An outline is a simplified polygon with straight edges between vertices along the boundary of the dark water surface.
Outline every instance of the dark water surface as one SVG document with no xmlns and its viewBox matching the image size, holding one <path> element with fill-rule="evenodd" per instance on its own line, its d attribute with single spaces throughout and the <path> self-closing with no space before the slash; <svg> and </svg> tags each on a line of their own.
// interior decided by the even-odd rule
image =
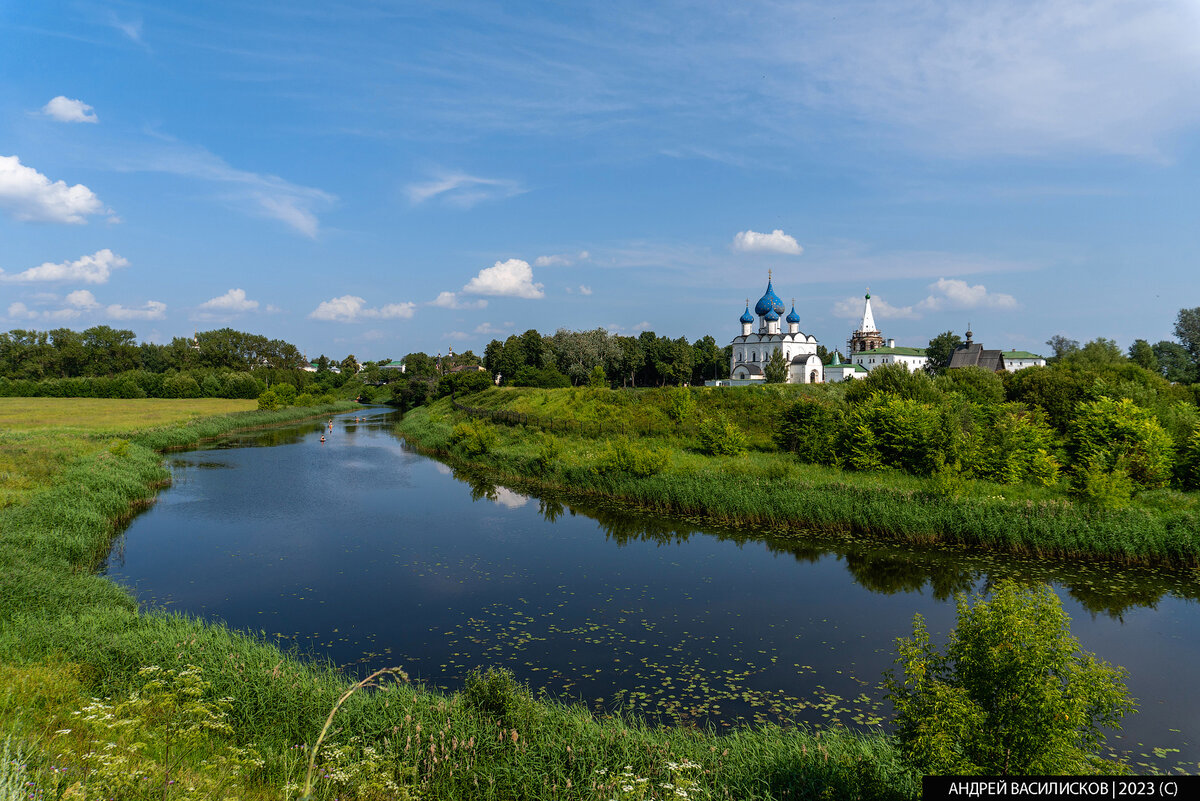
<svg viewBox="0 0 1200 801">
<path fill-rule="evenodd" d="M 765 720 L 874 725 L 887 714 L 878 683 L 895 656 L 894 639 L 911 634 L 913 613 L 922 613 L 938 639 L 954 625 L 953 592 L 978 590 L 1007 575 L 1051 581 L 1072 618 L 1072 632 L 1103 659 L 1126 667 L 1141 709 L 1109 744 L 1137 765 L 1200 767 L 1200 572 L 1134 570 L 994 557 L 954 548 L 912 548 L 806 533 L 767 542 L 695 524 L 523 495 L 412 452 L 393 432 L 395 416 L 383 409 L 336 416 L 332 431 L 318 422 L 244 435 L 170 458 L 175 482 L 119 538 L 104 570 L 143 602 L 225 621 L 357 670 L 395 664 L 432 685 L 456 688 L 473 666 L 504 665 L 535 687 L 604 712 L 622 707 L 671 723 L 730 726 Z"/>
</svg>

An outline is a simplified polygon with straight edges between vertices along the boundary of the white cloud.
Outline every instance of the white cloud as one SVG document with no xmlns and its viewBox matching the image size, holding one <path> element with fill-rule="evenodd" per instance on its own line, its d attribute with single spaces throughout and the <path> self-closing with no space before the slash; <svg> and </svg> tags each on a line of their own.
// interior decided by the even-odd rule
<svg viewBox="0 0 1200 801">
<path fill-rule="evenodd" d="M 66 302 L 72 307 L 82 310 L 89 310 L 97 308 L 99 305 L 94 296 L 90 291 L 81 289 L 70 293 L 66 296 Z"/>
<path fill-rule="evenodd" d="M 233 313 L 252 311 L 259 307 L 258 301 L 248 299 L 243 289 L 238 288 L 230 290 L 222 296 L 213 298 L 201 304 L 198 308 L 209 310 Z"/>
<path fill-rule="evenodd" d="M 8 317 L 14 319 L 33 319 L 39 316 L 38 312 L 28 309 L 23 302 L 15 302 L 10 304 L 7 310 Z"/>
<path fill-rule="evenodd" d="M 578 261 L 584 261 L 590 258 L 589 251 L 580 251 L 577 255 L 565 254 L 558 254 L 539 256 L 534 260 L 534 266 L 541 267 L 571 266 Z"/>
<path fill-rule="evenodd" d="M 466 301 L 460 298 L 457 293 L 448 291 L 442 291 L 434 300 L 429 302 L 430 305 L 442 308 L 458 310 L 473 309 L 481 309 L 486 308 L 488 301 L 485 299 L 480 299 L 473 301 Z"/>
<path fill-rule="evenodd" d="M 526 260 L 512 258 L 503 262 L 497 261 L 493 267 L 485 268 L 464 287 L 465 292 L 475 294 L 539 299 L 544 297 L 543 283 L 534 284 L 532 269 Z"/>
<path fill-rule="evenodd" d="M 116 304 L 107 306 L 105 312 L 109 318 L 120 320 L 156 320 L 165 318 L 166 304 L 158 301 L 148 301 L 142 308 L 130 308 Z"/>
<path fill-rule="evenodd" d="M 734 238 L 733 247 L 736 251 L 760 253 L 775 253 L 789 255 L 800 255 L 804 250 L 793 237 L 784 233 L 781 229 L 776 229 L 770 233 L 766 234 L 748 230 L 737 233 Z"/>
<path fill-rule="evenodd" d="M 946 309 L 963 309 L 986 308 L 1011 309 L 1017 307 L 1017 301 L 1012 295 L 990 292 L 981 284 L 972 286 L 962 280 L 941 278 L 928 287 L 935 292 L 918 304 L 918 308 L 929 311 L 936 311 Z"/>
<path fill-rule="evenodd" d="M 516 509 L 525 506 L 529 501 L 529 497 L 515 492 L 507 488 L 498 485 L 495 490 L 495 497 L 490 499 L 497 504 L 510 509 Z"/>
<path fill-rule="evenodd" d="M 52 222 L 80 224 L 85 222 L 86 216 L 103 213 L 104 205 L 89 188 L 81 184 L 69 186 L 62 180 L 51 182 L 49 178 L 30 167 L 22 165 L 17 156 L 0 156 L 0 208 L 7 211 L 20 221 Z"/>
<path fill-rule="evenodd" d="M 93 284 L 102 284 L 107 282 L 113 270 L 127 266 L 129 261 L 106 248 L 73 261 L 58 263 L 47 262 L 12 275 L 5 274 L 0 269 L 0 281 L 13 282 L 38 282 L 69 281 Z"/>
<path fill-rule="evenodd" d="M 489 322 L 483 322 L 474 329 L 474 333 L 478 335 L 494 335 L 507 333 L 513 329 L 513 322 L 506 322 L 499 326 L 494 325 Z"/>
<path fill-rule="evenodd" d="M 871 300 L 873 316 L 880 319 L 919 319 L 922 315 L 912 306 L 894 306 L 876 295 L 872 295 Z M 832 309 L 832 314 L 837 317 L 848 319 L 861 319 L 864 311 L 864 299 L 860 296 L 846 298 L 835 303 Z"/>
<path fill-rule="evenodd" d="M 415 315 L 416 303 L 408 302 L 387 304 L 379 308 L 368 308 L 364 298 L 351 295 L 344 296 L 321 302 L 315 310 L 308 315 L 310 319 L 338 322 L 354 322 L 360 319 L 410 319 Z"/>
<path fill-rule="evenodd" d="M 457 172 L 455 173 L 442 173 L 426 182 L 410 184 L 404 189 L 411 203 L 417 205 L 436 198 L 449 205 L 467 209 L 483 201 L 508 198 L 526 192 L 517 182 L 504 179 L 489 179 Z"/>
<path fill-rule="evenodd" d="M 590 296 L 593 291 L 590 286 L 583 285 L 579 285 L 579 293 L 585 296 Z"/>
<path fill-rule="evenodd" d="M 98 118 L 94 111 L 92 106 L 76 99 L 71 99 L 60 95 L 50 100 L 41 110 L 44 115 L 61 122 L 98 123 Z"/>
</svg>

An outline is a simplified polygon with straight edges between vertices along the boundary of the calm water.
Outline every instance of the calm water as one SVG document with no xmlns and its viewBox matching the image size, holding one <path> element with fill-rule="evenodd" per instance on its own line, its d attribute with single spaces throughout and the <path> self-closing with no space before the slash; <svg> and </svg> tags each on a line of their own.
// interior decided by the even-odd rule
<svg viewBox="0 0 1200 801">
<path fill-rule="evenodd" d="M 1072 632 L 1105 660 L 1125 666 L 1141 709 L 1110 744 L 1139 764 L 1200 766 L 1200 689 L 1195 681 L 1200 655 L 1200 572 L 1131 571 L 992 558 L 958 549 L 915 549 L 816 535 L 769 542 L 746 540 L 743 533 L 523 495 L 414 453 L 393 432 L 394 414 L 373 409 L 335 418 L 332 433 L 320 422 L 257 433 L 171 457 L 174 485 L 119 538 L 104 570 L 131 589 L 141 601 L 225 621 L 357 670 L 395 664 L 429 684 L 455 688 L 474 666 L 501 665 L 553 695 L 582 701 L 599 712 L 630 708 L 669 723 L 729 726 L 764 720 L 871 724 L 887 714 L 878 682 L 894 658 L 894 638 L 911 634 L 912 614 L 920 612 L 938 636 L 954 626 L 953 592 L 977 590 L 1006 575 L 1052 581 L 1073 620 Z"/>
</svg>

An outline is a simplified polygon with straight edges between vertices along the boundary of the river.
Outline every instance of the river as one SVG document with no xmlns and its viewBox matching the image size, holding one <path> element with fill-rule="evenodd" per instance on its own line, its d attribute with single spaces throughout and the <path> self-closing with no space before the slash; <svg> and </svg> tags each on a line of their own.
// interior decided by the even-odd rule
<svg viewBox="0 0 1200 801">
<path fill-rule="evenodd" d="M 888 712 L 879 683 L 895 657 L 895 638 L 911 635 L 913 614 L 921 613 L 938 641 L 955 625 L 954 592 L 975 592 L 1004 576 L 1050 581 L 1072 619 L 1072 631 L 1089 651 L 1126 668 L 1140 710 L 1108 744 L 1138 768 L 1200 770 L 1200 689 L 1194 679 L 1200 659 L 1200 571 L 1142 570 L 991 556 L 961 548 L 918 548 L 806 533 L 766 542 L 692 521 L 633 515 L 614 506 L 525 495 L 418 454 L 394 433 L 395 413 L 373 408 L 334 417 L 332 431 L 323 420 L 237 435 L 169 457 L 174 482 L 118 538 L 102 570 L 132 591 L 140 602 L 221 621 L 357 671 L 396 664 L 417 680 L 454 690 L 474 666 L 506 666 L 536 689 L 587 705 L 601 715 L 625 709 L 668 724 L 729 727 L 767 721 L 876 727 Z"/>
</svg>

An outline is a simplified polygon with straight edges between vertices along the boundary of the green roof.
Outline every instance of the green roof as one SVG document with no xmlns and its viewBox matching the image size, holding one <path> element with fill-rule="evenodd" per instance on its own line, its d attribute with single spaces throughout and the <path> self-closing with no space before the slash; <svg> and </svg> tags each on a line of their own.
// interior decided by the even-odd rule
<svg viewBox="0 0 1200 801">
<path fill-rule="evenodd" d="M 922 357 L 926 356 L 926 349 L 922 348 L 917 348 L 897 346 L 898 347 L 890 347 L 878 348 L 870 350 L 860 351 L 853 354 L 856 357 L 861 356 L 890 355 L 918 356 Z"/>
<path fill-rule="evenodd" d="M 1042 359 L 1042 356 L 1025 351 L 1009 350 L 1011 351 L 1002 351 L 1003 356 L 1007 359 Z"/>
<path fill-rule="evenodd" d="M 393 360 L 390 360 L 377 366 L 382 368 L 387 367 L 401 367 L 404 363 Z"/>
</svg>

